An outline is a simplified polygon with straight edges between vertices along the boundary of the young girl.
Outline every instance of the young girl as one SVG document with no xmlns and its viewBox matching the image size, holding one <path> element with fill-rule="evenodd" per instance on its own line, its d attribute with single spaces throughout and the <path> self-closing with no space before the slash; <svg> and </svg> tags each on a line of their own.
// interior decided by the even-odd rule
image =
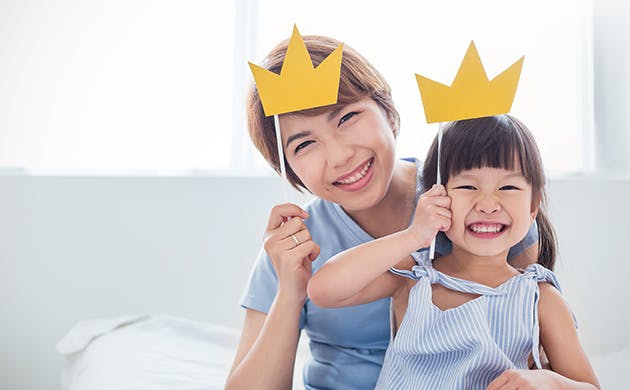
<svg viewBox="0 0 630 390">
<path fill-rule="evenodd" d="M 392 296 L 392 337 L 377 386 L 384 389 L 485 389 L 540 388 L 542 381 L 568 388 L 592 388 L 599 385 L 589 362 L 578 341 L 572 314 L 559 293 L 558 283 L 552 271 L 555 258 L 555 238 L 544 211 L 544 173 L 538 149 L 530 132 L 521 122 L 507 115 L 452 122 L 446 126 L 443 134 L 440 165 L 443 185 L 436 185 L 437 149 L 435 140 L 429 151 L 424 169 L 424 184 L 428 190 L 418 202 L 412 224 L 408 228 L 338 254 L 314 275 L 308 285 L 309 298 L 317 305 L 328 307 L 357 305 Z M 535 219 L 538 223 L 541 246 L 538 262 L 523 269 L 513 268 L 507 261 L 508 250 L 525 236 Z M 438 231 L 444 231 L 452 243 L 452 251 L 431 262 L 420 248 L 426 248 Z M 553 372 L 546 370 L 527 370 L 533 365 L 540 369 L 539 346 L 546 351 Z"/>
<path fill-rule="evenodd" d="M 403 229 L 409 225 L 422 188 L 422 164 L 416 159 L 396 159 L 395 138 L 399 130 L 399 116 L 393 103 L 389 85 L 379 72 L 361 55 L 345 43 L 343 53 L 337 104 L 279 116 L 285 155 L 278 157 L 273 117 L 265 117 L 257 90 L 253 84 L 248 99 L 248 126 L 253 143 L 274 169 L 278 172 L 280 158 L 286 159 L 288 179 L 296 188 L 314 193 L 314 199 L 304 209 L 290 203 L 275 206 L 271 211 L 265 234 L 265 240 L 240 303 L 246 310 L 242 334 L 226 388 L 231 389 L 285 389 L 291 387 L 297 343 L 302 329 L 308 333 L 312 358 L 303 369 L 305 389 L 374 389 L 389 341 L 389 299 L 382 299 L 365 305 L 335 309 L 320 308 L 307 299 L 306 288 L 311 275 L 333 256 L 344 250 Z M 314 65 L 318 66 L 341 42 L 320 36 L 303 36 L 304 41 Z M 535 262 L 537 250 L 537 232 L 534 226 L 526 238 L 513 249 L 511 261 L 522 266 Z M 284 41 L 272 50 L 262 63 L 269 70 L 279 74 L 285 58 L 288 41 Z M 437 252 L 449 253 L 449 242 L 438 237 Z"/>
</svg>

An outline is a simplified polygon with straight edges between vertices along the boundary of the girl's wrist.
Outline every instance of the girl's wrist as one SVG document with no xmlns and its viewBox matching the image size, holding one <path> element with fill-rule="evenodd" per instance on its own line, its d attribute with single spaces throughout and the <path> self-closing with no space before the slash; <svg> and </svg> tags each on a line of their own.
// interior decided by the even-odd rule
<svg viewBox="0 0 630 390">
<path fill-rule="evenodd" d="M 425 243 L 419 238 L 414 234 L 413 230 L 409 227 L 402 232 L 403 236 L 403 241 L 406 249 L 410 249 L 410 253 L 429 246 L 431 242 Z"/>
</svg>

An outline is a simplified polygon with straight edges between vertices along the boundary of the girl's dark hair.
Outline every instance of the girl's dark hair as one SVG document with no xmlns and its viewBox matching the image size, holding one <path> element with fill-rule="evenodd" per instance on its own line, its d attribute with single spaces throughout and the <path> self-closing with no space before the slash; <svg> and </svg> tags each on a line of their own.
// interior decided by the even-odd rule
<svg viewBox="0 0 630 390">
<path fill-rule="evenodd" d="M 553 228 L 546 214 L 545 176 L 541 156 L 533 136 L 524 124 L 511 115 L 498 115 L 494 116 L 450 122 L 444 126 L 440 154 L 440 174 L 442 184 L 446 185 L 449 178 L 465 170 L 485 167 L 500 168 L 510 170 L 515 169 L 515 161 L 519 162 L 523 175 L 532 188 L 532 209 L 539 205 L 536 221 L 538 226 L 538 263 L 547 268 L 553 270 L 557 252 L 557 239 Z M 425 191 L 432 187 L 437 181 L 437 136 L 428 151 L 423 170 L 423 183 Z"/>
</svg>

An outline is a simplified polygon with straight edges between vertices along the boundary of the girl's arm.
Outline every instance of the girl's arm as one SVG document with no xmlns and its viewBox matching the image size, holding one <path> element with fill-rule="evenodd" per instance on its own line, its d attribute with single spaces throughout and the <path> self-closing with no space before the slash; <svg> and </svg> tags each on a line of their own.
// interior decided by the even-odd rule
<svg viewBox="0 0 630 390">
<path fill-rule="evenodd" d="M 557 373 L 573 381 L 587 383 L 599 388 L 599 385 L 592 367 L 579 341 L 573 317 L 566 303 L 558 291 L 551 285 L 547 283 L 540 283 L 539 315 L 541 344 L 547 355 L 552 370 Z"/>
<path fill-rule="evenodd" d="M 416 241 L 408 231 L 402 231 L 361 245 L 339 253 L 330 260 L 317 272 L 313 276 L 309 282 L 307 292 L 312 302 L 321 307 L 341 307 L 367 303 L 393 295 L 395 291 L 403 285 L 404 279 L 387 271 L 392 267 L 408 269 L 415 263 L 409 254 L 416 250 Z"/>
<path fill-rule="evenodd" d="M 579 341 L 571 312 L 559 292 L 551 285 L 547 283 L 540 283 L 539 317 L 540 329 L 540 340 L 549 360 L 551 370 L 509 370 L 503 373 L 489 385 L 488 390 L 517 388 L 522 389 L 552 388 L 567 389 L 599 389 L 599 384 L 591 365 Z"/>
<path fill-rule="evenodd" d="M 404 230 L 366 243 L 339 253 L 326 263 L 309 281 L 307 293 L 311 300 L 320 307 L 337 307 L 361 304 L 392 296 L 397 289 L 404 285 L 402 278 L 387 271 L 392 267 L 408 269 L 415 263 L 409 254 L 420 248 L 428 246 L 439 230 L 448 230 L 451 222 L 450 201 L 443 186 L 439 185 L 429 190 L 419 199 L 413 221 L 410 227 Z"/>
</svg>

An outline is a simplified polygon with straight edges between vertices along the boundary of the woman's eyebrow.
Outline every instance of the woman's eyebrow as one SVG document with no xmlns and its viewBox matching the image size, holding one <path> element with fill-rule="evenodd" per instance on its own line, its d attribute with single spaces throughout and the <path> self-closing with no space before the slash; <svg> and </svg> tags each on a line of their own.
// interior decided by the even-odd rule
<svg viewBox="0 0 630 390">
<path fill-rule="evenodd" d="M 303 131 L 296 133 L 288 137 L 286 143 L 285 147 L 288 148 L 289 144 L 294 141 L 298 139 L 310 136 L 313 133 L 310 131 Z"/>
<path fill-rule="evenodd" d="M 328 121 L 331 121 L 347 106 L 343 105 L 345 106 L 340 106 L 336 108 L 329 112 L 328 117 Z"/>
</svg>

